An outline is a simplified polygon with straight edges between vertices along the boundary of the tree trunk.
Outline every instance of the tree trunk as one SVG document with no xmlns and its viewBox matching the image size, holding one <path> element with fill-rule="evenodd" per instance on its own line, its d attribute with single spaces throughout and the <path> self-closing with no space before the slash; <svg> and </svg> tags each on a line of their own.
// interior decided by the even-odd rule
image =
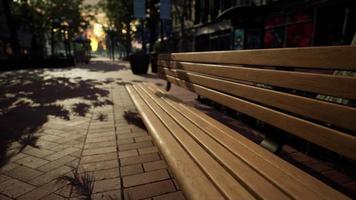
<svg viewBox="0 0 356 200">
<path fill-rule="evenodd" d="M 53 27 L 52 25 L 51 32 L 51 56 L 54 56 L 55 50 L 55 44 L 54 37 L 55 37 L 54 34 Z"/>
<path fill-rule="evenodd" d="M 20 56 L 20 47 L 18 39 L 16 27 L 12 17 L 10 5 L 10 0 L 2 0 L 3 8 L 4 8 L 4 12 L 6 19 L 7 24 L 10 32 L 10 40 L 11 46 L 13 53 L 13 55 L 18 56 Z"/>
</svg>

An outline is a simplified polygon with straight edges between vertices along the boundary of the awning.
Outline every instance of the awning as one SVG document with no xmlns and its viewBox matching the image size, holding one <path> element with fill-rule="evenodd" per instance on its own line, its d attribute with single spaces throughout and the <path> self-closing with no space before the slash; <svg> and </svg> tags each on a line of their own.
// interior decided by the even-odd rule
<svg viewBox="0 0 356 200">
<path fill-rule="evenodd" d="M 218 22 L 216 23 L 210 24 L 200 27 L 196 28 L 195 36 L 201 35 L 208 34 L 220 31 L 230 30 L 232 29 L 231 20 L 227 20 L 225 21 Z"/>
<path fill-rule="evenodd" d="M 236 6 L 228 9 L 219 14 L 216 20 L 222 20 L 236 18 L 244 18 L 260 16 L 264 14 L 266 9 L 266 6 Z"/>
</svg>

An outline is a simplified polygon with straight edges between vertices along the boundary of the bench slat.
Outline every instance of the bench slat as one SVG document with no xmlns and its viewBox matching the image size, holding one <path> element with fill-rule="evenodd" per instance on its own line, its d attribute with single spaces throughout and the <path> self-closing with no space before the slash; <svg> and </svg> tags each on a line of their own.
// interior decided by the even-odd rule
<svg viewBox="0 0 356 200">
<path fill-rule="evenodd" d="M 180 145 L 173 137 L 168 130 L 161 122 L 153 112 L 143 100 L 132 86 L 127 85 L 126 87 L 146 126 L 149 130 L 154 139 L 158 145 L 166 160 L 180 184 L 180 185 L 188 198 L 200 200 L 201 199 L 225 199 L 222 195 L 217 189 L 204 174 L 199 167 L 190 157 Z M 187 175 L 191 178 L 186 178 Z"/>
<path fill-rule="evenodd" d="M 280 112 L 254 103 L 213 90 L 208 88 L 177 79 L 177 78 L 171 76 L 167 76 L 167 79 L 171 82 L 217 102 L 221 104 L 266 122 L 290 133 L 338 153 L 352 159 L 356 159 L 356 139 L 352 136 L 333 129 L 327 128 L 305 120 L 289 115 Z"/>
<path fill-rule="evenodd" d="M 250 194 L 243 185 L 238 182 L 220 165 L 195 141 L 190 137 L 187 134 L 176 122 L 172 119 L 146 94 L 142 90 L 136 86 L 134 86 L 135 89 L 150 107 L 152 111 L 156 114 L 164 125 L 169 129 L 171 133 L 182 146 L 190 155 L 192 159 L 196 162 L 205 173 L 219 189 L 228 199 L 233 199 L 237 197 L 244 199 L 255 199 L 255 197 Z"/>
<path fill-rule="evenodd" d="M 172 99 L 172 96 L 168 96 L 168 94 L 152 84 L 145 84 L 152 92 L 164 94 L 161 98 L 177 111 L 181 113 L 194 124 L 199 127 L 217 141 L 218 141 L 237 156 L 239 157 L 250 166 L 284 190 L 289 194 L 296 199 L 304 199 L 309 193 L 309 189 L 313 191 L 322 198 L 339 199 L 343 199 L 347 197 L 338 192 L 302 171 L 293 166 L 252 142 L 229 128 L 192 107 L 186 106 L 177 99 Z"/>
<path fill-rule="evenodd" d="M 291 197 L 287 195 L 268 180 L 267 180 L 248 165 L 237 157 L 231 152 L 208 135 L 198 127 L 187 119 L 179 112 L 173 109 L 169 104 L 146 88 L 147 87 L 137 86 L 149 96 L 164 111 L 178 124 L 184 129 L 188 137 L 192 138 L 204 148 L 206 152 L 207 152 L 217 160 L 219 164 L 223 166 L 230 174 L 247 188 L 251 193 L 255 193 L 256 196 L 261 199 L 291 199 Z M 305 198 L 307 197 L 315 199 L 316 197 L 314 193 L 314 196 L 308 195 L 304 196 Z"/>
<path fill-rule="evenodd" d="M 333 69 L 356 70 L 356 46 L 329 46 L 327 47 L 317 47 L 295 48 L 266 49 L 250 50 L 220 51 L 182 53 L 162 54 L 158 56 L 158 60 L 169 60 L 193 62 L 206 63 L 232 64 L 251 65 L 277 66 L 286 67 L 312 68 L 319 69 Z"/>
<path fill-rule="evenodd" d="M 271 90 L 253 86 L 224 80 L 213 77 L 209 77 L 179 70 L 173 70 L 166 68 L 164 68 L 165 74 L 193 83 L 209 88 L 215 89 L 239 97 L 250 100 L 277 108 L 311 118 L 338 126 L 350 130 L 356 131 L 356 109 L 351 107 L 336 104 L 286 93 Z M 340 116 L 344 116 L 341 119 Z"/>
<path fill-rule="evenodd" d="M 276 70 L 267 69 L 251 68 L 239 66 L 228 66 L 197 63 L 181 62 L 163 60 L 159 60 L 159 65 L 163 67 L 186 70 L 186 71 L 195 72 L 236 80 L 247 81 L 256 83 L 260 83 L 287 88 L 323 94 L 350 99 L 356 99 L 356 77 L 339 76 L 333 75 L 310 73 L 296 72 Z"/>
</svg>

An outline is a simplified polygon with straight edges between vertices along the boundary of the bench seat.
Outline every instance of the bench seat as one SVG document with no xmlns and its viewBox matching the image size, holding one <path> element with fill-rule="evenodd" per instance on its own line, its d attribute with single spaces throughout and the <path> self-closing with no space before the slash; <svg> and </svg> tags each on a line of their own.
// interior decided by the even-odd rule
<svg viewBox="0 0 356 200">
<path fill-rule="evenodd" d="M 194 108 L 186 105 L 173 96 L 163 91 L 155 85 L 147 83 L 135 83 L 126 87 L 146 126 L 170 167 L 182 190 L 188 199 L 290 199 L 349 199 L 346 196 L 283 160 L 229 128 Z"/>
</svg>

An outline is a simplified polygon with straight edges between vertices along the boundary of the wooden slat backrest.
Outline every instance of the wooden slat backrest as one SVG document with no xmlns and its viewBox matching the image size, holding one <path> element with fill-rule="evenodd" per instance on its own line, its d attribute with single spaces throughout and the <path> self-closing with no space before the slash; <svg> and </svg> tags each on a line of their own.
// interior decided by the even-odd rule
<svg viewBox="0 0 356 200">
<path fill-rule="evenodd" d="M 240 66 L 234 66 L 193 63 L 163 60 L 159 60 L 159 65 L 162 67 L 185 70 L 187 71 L 201 73 L 214 76 L 218 76 L 223 78 L 260 83 L 276 86 L 311 92 L 346 98 L 349 99 L 356 99 L 356 77 L 344 76 L 337 76 L 328 74 L 297 72 L 278 70 L 255 68 L 251 68 Z"/>
<path fill-rule="evenodd" d="M 295 48 L 272 49 L 250 50 L 203 52 L 182 53 L 164 54 L 159 55 L 158 60 L 170 60 L 204 63 L 232 64 L 251 65 L 278 66 L 285 67 L 311 68 L 320 69 L 333 69 L 356 70 L 356 46 L 333 46 L 331 47 L 317 47 Z"/>
<path fill-rule="evenodd" d="M 356 70 L 356 47 L 344 47 L 338 46 L 334 47 L 302 48 L 215 52 L 197 53 L 182 53 L 159 56 L 159 69 L 161 76 L 171 82 L 191 90 L 229 107 L 266 122 L 290 133 L 350 158 L 356 159 L 356 138 L 354 133 L 356 129 L 356 108 L 347 105 L 343 105 L 314 98 L 319 94 L 330 95 L 334 97 L 340 97 L 352 100 L 356 100 L 356 77 L 334 75 L 330 74 L 330 69 L 341 69 Z M 302 67 L 305 72 L 290 71 L 298 67 Z M 266 84 L 267 88 L 259 87 L 258 83 Z M 315 72 L 315 68 L 329 71 L 319 71 Z M 294 62 L 287 61 L 286 57 Z M 275 70 L 273 66 L 279 66 Z M 284 67 L 290 70 L 286 71 Z"/>
</svg>

